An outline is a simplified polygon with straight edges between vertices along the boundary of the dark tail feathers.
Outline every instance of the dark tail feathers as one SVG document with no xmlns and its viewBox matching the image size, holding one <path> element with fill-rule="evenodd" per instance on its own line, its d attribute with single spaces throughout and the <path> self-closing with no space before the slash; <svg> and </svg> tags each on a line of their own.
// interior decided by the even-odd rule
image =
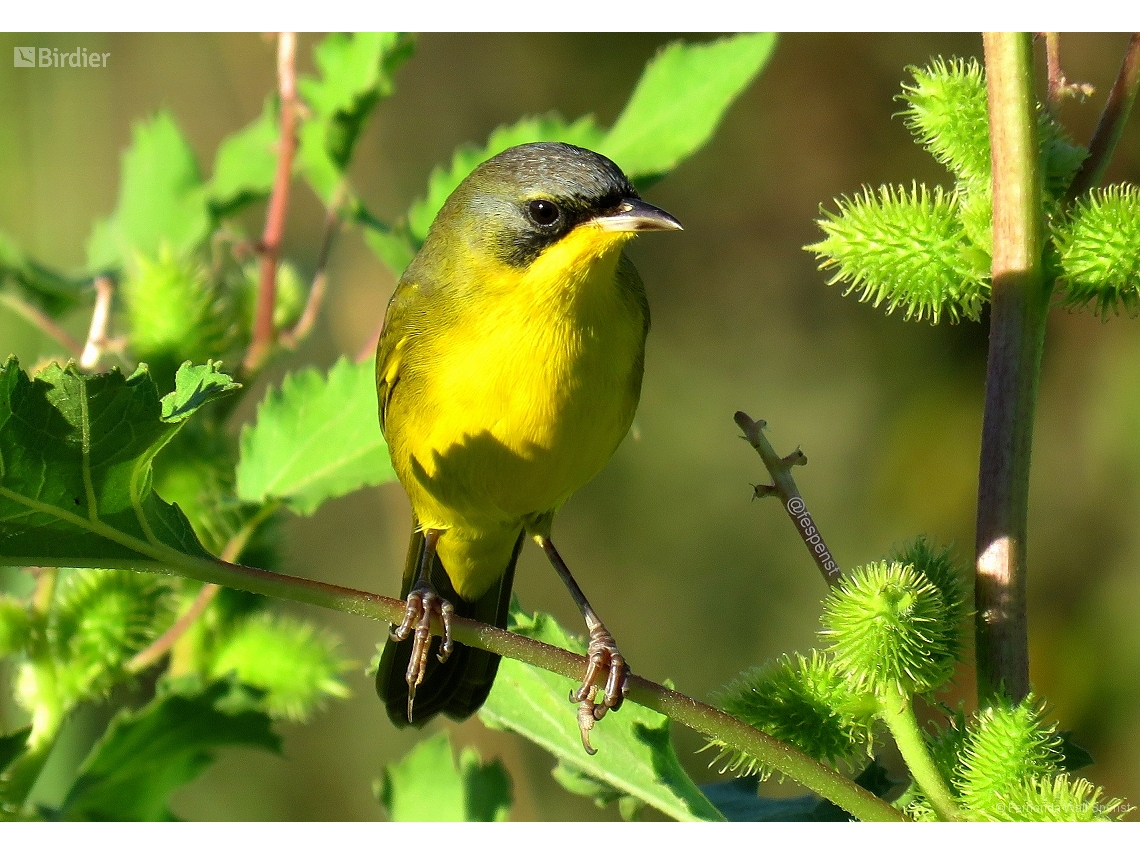
<svg viewBox="0 0 1140 855">
<path fill-rule="evenodd" d="M 498 655 L 456 643 L 447 661 L 441 664 L 436 657 L 441 640 L 433 639 L 425 676 L 415 695 L 412 722 L 407 717 L 408 687 L 405 676 L 412 649 L 413 638 L 398 643 L 388 639 L 382 654 L 376 680 L 377 693 L 384 703 L 390 720 L 398 727 L 421 726 L 441 712 L 455 720 L 466 719 L 484 703 L 492 687 L 500 659 Z M 524 534 L 520 532 L 509 563 L 499 581 L 477 601 L 466 601 L 457 594 L 439 558 L 435 557 L 429 580 L 438 594 L 454 606 L 455 614 L 505 629 L 515 569 Z M 424 546 L 424 535 L 416 527 L 413 531 L 400 597 L 405 599 L 413 584 Z"/>
</svg>

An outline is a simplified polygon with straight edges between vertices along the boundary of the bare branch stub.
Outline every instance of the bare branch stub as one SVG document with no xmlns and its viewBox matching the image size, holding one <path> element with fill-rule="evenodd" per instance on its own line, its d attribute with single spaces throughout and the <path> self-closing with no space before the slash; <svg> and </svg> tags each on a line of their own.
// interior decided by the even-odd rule
<svg viewBox="0 0 1140 855">
<path fill-rule="evenodd" d="M 743 412 L 737 412 L 733 418 L 744 433 L 744 437 L 758 453 L 773 480 L 772 484 L 753 485 L 753 498 L 761 498 L 771 495 L 779 496 L 782 504 L 828 584 L 833 586 L 839 583 L 842 571 L 832 555 L 807 508 L 790 471 L 792 467 L 806 465 L 807 457 L 799 448 L 785 457 L 779 457 L 762 432 L 767 423 L 762 420 L 754 420 Z"/>
</svg>

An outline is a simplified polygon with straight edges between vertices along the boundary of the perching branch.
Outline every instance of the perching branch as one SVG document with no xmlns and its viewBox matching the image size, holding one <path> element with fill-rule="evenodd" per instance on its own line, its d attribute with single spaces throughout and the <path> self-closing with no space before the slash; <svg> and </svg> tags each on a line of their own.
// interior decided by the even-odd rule
<svg viewBox="0 0 1140 855">
<path fill-rule="evenodd" d="M 1002 689 L 1018 702 L 1029 690 L 1026 608 L 1026 546 L 1029 479 L 1032 433 L 1050 287 L 1043 279 L 1041 266 L 1044 226 L 1035 106 L 1032 47 L 1029 33 L 985 33 L 984 42 L 991 135 L 993 201 L 992 308 L 980 464 L 976 540 L 975 608 L 978 693 L 983 703 Z"/>
<path fill-rule="evenodd" d="M 774 483 L 769 485 L 754 485 L 754 497 L 777 495 L 828 584 L 833 587 L 838 584 L 842 575 L 841 569 L 832 556 L 806 506 L 790 471 L 792 466 L 806 465 L 807 459 L 800 449 L 785 457 L 779 457 L 762 432 L 767 423 L 763 420 L 755 421 L 743 412 L 737 412 L 733 418 L 744 433 L 744 437 L 759 454 Z"/>
<path fill-rule="evenodd" d="M 278 41 L 278 85 L 280 97 L 280 129 L 277 168 L 268 206 L 265 228 L 259 249 L 261 253 L 260 274 L 252 339 L 243 363 L 248 371 L 256 371 L 265 359 L 276 339 L 274 316 L 276 301 L 276 276 L 287 211 L 293 161 L 297 144 L 297 127 L 298 107 L 296 90 L 295 63 L 296 33 L 280 33 Z"/>
<path fill-rule="evenodd" d="M 1098 184 L 1104 176 L 1140 88 L 1140 33 L 1134 33 L 1131 37 L 1116 80 L 1110 92 L 1100 119 L 1089 146 L 1089 154 L 1071 184 L 1068 195 L 1070 202 Z"/>
<path fill-rule="evenodd" d="M 644 678 L 630 676 L 626 697 L 633 702 L 657 711 L 796 780 L 862 821 L 905 821 L 902 813 L 845 777 L 803 753 L 714 708 Z M 164 545 L 147 543 L 99 522 L 90 524 L 95 533 L 130 547 L 148 558 L 132 561 L 108 559 L 105 566 L 183 576 L 207 583 L 349 613 L 387 623 L 399 623 L 406 609 L 402 600 L 213 559 L 186 555 Z M 582 679 L 587 666 L 586 658 L 553 646 L 471 620 L 454 617 L 451 632 L 456 641 L 577 680 Z M 14 564 L 30 565 L 44 562 L 40 559 L 12 557 Z M 431 630 L 438 636 L 443 631 L 437 618 Z M 74 567 L 74 558 L 60 561 Z M 568 704 L 567 716 L 574 713 Z"/>
</svg>

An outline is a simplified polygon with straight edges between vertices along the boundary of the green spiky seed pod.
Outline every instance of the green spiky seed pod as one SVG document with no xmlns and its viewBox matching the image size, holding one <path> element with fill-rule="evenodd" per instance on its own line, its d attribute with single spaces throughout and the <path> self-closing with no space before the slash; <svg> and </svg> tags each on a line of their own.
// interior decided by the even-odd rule
<svg viewBox="0 0 1140 855">
<path fill-rule="evenodd" d="M 1062 755 L 1060 751 L 1061 741 L 1054 726 L 1045 724 L 1041 703 L 1031 694 L 1016 705 L 1004 699 L 981 711 L 970 725 L 968 737 L 959 754 L 960 769 L 955 782 L 966 803 L 979 810 L 987 810 L 994 806 L 1017 786 L 1033 778 L 1048 778 L 1059 771 Z"/>
<path fill-rule="evenodd" d="M 1095 189 L 1073 206 L 1069 218 L 1054 227 L 1054 240 L 1060 259 L 1064 284 L 1064 304 L 1075 307 L 1091 305 L 1098 314 L 1117 313 L 1122 309 L 1134 315 L 1140 302 L 1140 188 L 1130 185 L 1114 185 L 1103 189 Z"/>
<path fill-rule="evenodd" d="M 746 672 L 717 693 L 714 703 L 728 714 L 796 747 L 817 759 L 834 764 L 844 762 L 853 769 L 860 760 L 870 757 L 876 706 L 871 699 L 854 694 L 843 676 L 826 656 L 813 650 L 809 656 L 785 656 L 763 667 Z M 731 757 L 726 767 L 744 774 L 753 774 L 761 765 L 751 757 L 726 753 L 724 746 L 713 742 L 712 746 L 722 749 L 721 757 Z"/>
<path fill-rule="evenodd" d="M 963 622 L 970 610 L 968 604 L 965 577 L 962 570 L 954 559 L 952 546 L 939 547 L 922 535 L 891 552 L 888 560 L 903 565 L 911 565 L 937 587 L 942 596 L 946 609 L 946 636 L 937 643 L 946 650 L 956 661 L 960 655 Z"/>
<path fill-rule="evenodd" d="M 869 187 L 852 198 L 838 199 L 838 214 L 823 210 L 824 218 L 817 222 L 828 237 L 806 248 L 820 259 L 820 270 L 837 269 L 828 283 L 849 282 L 845 294 L 859 289 L 861 302 L 872 302 L 876 307 L 886 301 L 888 314 L 904 307 L 906 319 L 938 321 L 944 312 L 955 322 L 962 316 L 976 320 L 989 294 L 988 269 L 976 266 L 985 257 L 972 248 L 959 216 L 959 197 L 936 188 L 932 193 L 924 186 L 913 185 L 909 191 L 902 187 L 881 187 L 877 196 Z"/>
<path fill-rule="evenodd" d="M 895 563 L 878 562 L 858 568 L 830 593 L 824 605 L 822 634 L 828 641 L 836 664 L 856 690 L 869 690 L 882 700 L 932 691 L 946 682 L 952 675 L 955 663 L 954 650 L 948 641 L 952 634 L 953 609 L 948 608 L 938 588 L 912 566 Z"/>
<path fill-rule="evenodd" d="M 910 65 L 906 70 L 915 78 L 913 83 L 904 83 L 902 93 L 897 97 L 909 105 L 902 112 L 905 123 L 919 143 L 962 182 L 973 185 L 988 185 L 991 167 L 985 72 L 977 60 L 956 58 L 948 60 L 938 58 L 925 70 Z"/>
<path fill-rule="evenodd" d="M 53 648 L 61 664 L 60 679 L 64 694 L 72 701 L 106 691 L 128 659 L 152 641 L 173 618 L 170 608 L 170 589 L 167 580 L 152 574 L 121 570 L 103 570 L 87 569 L 72 572 L 59 592 L 49 628 Z"/>
<path fill-rule="evenodd" d="M 132 351 L 140 361 L 148 363 L 154 373 L 172 378 L 177 367 L 186 360 L 198 363 L 224 356 L 230 347 L 235 323 L 229 302 L 210 281 L 209 272 L 197 261 L 180 257 L 164 248 L 155 261 L 140 255 L 136 256 L 132 271 L 124 283 L 123 295 L 130 332 L 129 339 Z"/>
<path fill-rule="evenodd" d="M 1075 822 L 1112 821 L 1121 819 L 1132 809 L 1119 799 L 1105 800 L 1103 790 L 1082 777 L 1071 778 L 1068 773 L 1046 778 L 1031 778 L 1016 785 L 992 801 L 988 807 L 971 812 L 970 819 L 982 821 L 1037 822 Z"/>
<path fill-rule="evenodd" d="M 350 666 L 338 653 L 339 640 L 331 634 L 291 618 L 260 612 L 240 622 L 221 644 L 210 670 L 212 677 L 219 678 L 234 673 L 241 682 L 265 691 L 264 707 L 271 717 L 302 721 L 327 697 L 345 698 L 349 692 L 339 676 Z"/>
<path fill-rule="evenodd" d="M 296 324 L 303 310 L 307 297 L 307 289 L 295 267 L 287 261 L 281 261 L 277 268 L 274 316 L 274 327 L 279 330 L 286 329 Z M 235 295 L 240 307 L 238 313 L 241 319 L 242 329 L 248 332 L 253 327 L 260 276 L 260 263 L 255 261 L 243 266 Z"/>
<path fill-rule="evenodd" d="M 0 596 L 0 657 L 10 656 L 24 650 L 30 638 L 31 625 L 27 605 L 12 596 Z"/>
<path fill-rule="evenodd" d="M 989 196 L 991 171 L 987 88 L 984 69 L 976 59 L 939 59 L 926 68 L 907 67 L 914 79 L 913 83 L 904 83 L 900 99 L 908 104 L 902 112 L 905 123 L 919 143 L 955 175 L 961 191 Z M 1046 196 L 1054 200 L 1062 198 L 1088 151 L 1067 138 L 1064 128 L 1038 103 L 1037 112 L 1041 165 Z"/>
</svg>

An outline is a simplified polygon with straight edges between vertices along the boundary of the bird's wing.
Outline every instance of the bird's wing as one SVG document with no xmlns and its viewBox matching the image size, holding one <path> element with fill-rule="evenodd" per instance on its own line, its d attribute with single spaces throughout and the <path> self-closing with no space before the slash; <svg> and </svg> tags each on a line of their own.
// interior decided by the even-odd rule
<svg viewBox="0 0 1140 855">
<path fill-rule="evenodd" d="M 411 315 L 410 306 L 418 295 L 418 289 L 414 284 L 401 280 L 388 306 L 384 328 L 379 340 L 377 352 L 376 377 L 381 431 L 386 433 L 386 416 L 393 392 L 399 383 L 403 353 L 410 334 L 407 323 Z"/>
</svg>

